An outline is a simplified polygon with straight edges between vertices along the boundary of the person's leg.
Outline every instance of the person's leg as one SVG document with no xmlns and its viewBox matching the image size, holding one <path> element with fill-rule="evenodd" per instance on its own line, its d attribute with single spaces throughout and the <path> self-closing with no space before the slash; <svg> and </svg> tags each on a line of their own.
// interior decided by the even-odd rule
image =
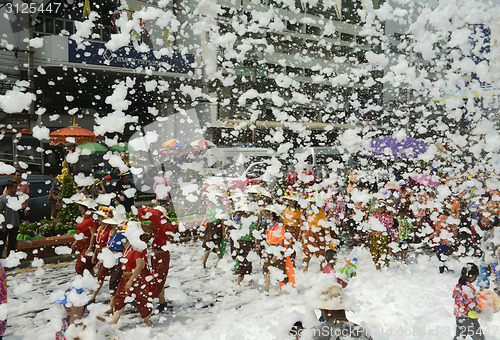
<svg viewBox="0 0 500 340">
<path fill-rule="evenodd" d="M 309 248 L 309 242 L 306 240 L 304 240 L 303 249 L 303 257 L 302 261 L 303 267 L 303 271 L 306 272 L 308 271 L 309 262 L 310 262 L 312 256 L 311 252 Z"/>
<path fill-rule="evenodd" d="M 203 257 L 202 263 L 204 268 L 206 268 L 206 263 L 210 254 L 210 250 L 205 250 Z"/>
<path fill-rule="evenodd" d="M 17 227 L 13 228 L 7 229 L 8 235 L 8 251 L 7 255 L 9 255 L 11 251 L 15 251 L 17 249 L 16 244 L 17 246 L 17 237 L 19 229 L 19 227 Z"/>
<path fill-rule="evenodd" d="M 474 331 L 474 335 L 472 336 L 473 340 L 484 340 L 485 338 L 483 331 L 479 323 L 479 320 L 477 319 L 471 319 Z"/>
<path fill-rule="evenodd" d="M 0 231 L 0 257 L 3 257 L 3 254 L 7 238 L 7 234 L 8 235 L 6 231 Z"/>
<path fill-rule="evenodd" d="M 479 323 L 478 319 L 472 319 L 467 317 L 465 318 L 456 318 L 456 325 L 457 323 L 455 338 L 454 336 L 453 340 L 463 340 L 469 337 L 475 340 L 484 340 L 485 338 L 482 330 Z"/>
<path fill-rule="evenodd" d="M 119 320 L 125 309 L 125 306 L 119 310 L 117 310 L 115 311 L 111 320 L 109 323 L 110 324 L 117 324 Z"/>
<path fill-rule="evenodd" d="M 170 259 L 170 254 L 168 250 L 163 252 L 155 252 L 152 257 L 152 265 L 154 272 L 155 277 L 154 286 L 154 293 L 159 299 L 160 305 L 165 305 L 166 302 L 164 292 L 164 288 L 167 276 L 168 276 Z"/>
<path fill-rule="evenodd" d="M 126 306 L 125 299 L 127 297 L 127 293 L 125 290 L 125 286 L 132 274 L 128 272 L 128 274 L 122 276 L 117 288 L 113 301 L 114 305 L 113 307 L 114 313 L 110 324 L 116 324 L 120 318 Z"/>
<path fill-rule="evenodd" d="M 440 262 L 441 262 L 441 266 L 439 268 L 440 273 L 444 273 L 445 269 L 447 271 L 448 269 L 445 263 L 446 263 L 447 257 L 446 255 L 448 251 L 449 247 L 445 244 L 441 244 L 438 246 L 437 253 L 437 257 Z"/>
</svg>

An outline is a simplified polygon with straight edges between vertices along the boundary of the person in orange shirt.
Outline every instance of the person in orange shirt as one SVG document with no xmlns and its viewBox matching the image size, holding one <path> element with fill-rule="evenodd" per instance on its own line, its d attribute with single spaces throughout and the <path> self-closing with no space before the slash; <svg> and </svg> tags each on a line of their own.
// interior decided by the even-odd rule
<svg viewBox="0 0 500 340">
<path fill-rule="evenodd" d="M 285 249 L 285 229 L 282 223 L 282 217 L 272 208 L 268 207 L 263 209 L 262 213 L 264 217 L 270 221 L 265 232 L 266 236 L 266 240 L 265 251 L 263 257 L 264 288 L 266 295 L 269 294 L 270 286 L 270 272 L 269 268 L 272 267 L 276 268 L 280 270 L 283 278 L 280 282 L 280 288 L 290 280 L 287 275 Z"/>
<path fill-rule="evenodd" d="M 302 233 L 301 228 L 303 221 L 303 214 L 301 210 L 297 205 L 298 199 L 298 195 L 294 192 L 288 190 L 285 194 L 285 197 L 287 206 L 283 212 L 283 222 L 285 230 L 285 238 L 286 236 L 285 244 L 287 248 L 291 248 L 293 252 L 289 255 L 294 265 L 297 251 L 300 247 L 300 243 L 302 238 Z"/>
</svg>

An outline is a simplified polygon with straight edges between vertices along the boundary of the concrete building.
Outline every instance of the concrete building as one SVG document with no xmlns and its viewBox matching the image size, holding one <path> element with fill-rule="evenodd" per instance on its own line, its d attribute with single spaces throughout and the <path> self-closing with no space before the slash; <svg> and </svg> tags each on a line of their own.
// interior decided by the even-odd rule
<svg viewBox="0 0 500 340">
<path fill-rule="evenodd" d="M 114 20 L 116 15 L 131 17 L 144 8 L 158 8 L 158 1 L 144 3 L 137 0 L 127 1 L 127 7 L 117 6 L 115 1 L 90 1 L 90 9 L 99 14 L 89 35 L 80 37 L 87 27 L 82 25 L 83 1 L 65 2 L 55 10 L 60 1 L 38 0 L 40 6 L 52 6 L 51 11 L 37 12 L 30 16 L 18 13 L 13 15 L 11 2 L 2 0 L 0 10 L 0 28 L 3 33 L 0 43 L 0 91 L 5 92 L 19 85 L 36 94 L 36 101 L 21 113 L 10 114 L 0 111 L 0 123 L 8 130 L 32 129 L 35 125 L 42 125 L 52 130 L 74 124 L 93 130 L 97 119 L 108 116 L 114 110 L 108 100 L 119 82 L 126 84 L 128 105 L 124 111 L 137 121 L 103 137 L 125 140 L 139 129 L 155 121 L 157 117 L 168 116 L 193 108 L 206 139 L 214 140 L 218 145 L 247 144 L 267 144 L 271 129 L 283 129 L 285 138 L 294 142 L 302 129 L 318 131 L 304 137 L 303 141 L 321 145 L 330 145 L 340 130 L 377 119 L 377 108 L 382 104 L 381 86 L 369 80 L 382 75 L 367 64 L 364 55 L 375 47 L 363 34 L 358 11 L 364 6 L 358 1 L 336 0 L 334 6 L 325 7 L 321 1 L 312 7 L 307 3 L 298 1 L 289 5 L 271 0 L 161 1 L 166 18 L 140 19 L 141 32 L 132 31 L 132 44 L 111 51 L 106 44 L 117 30 Z M 36 146 L 23 150 L 27 157 L 37 157 Z M 173 129 L 172 139 L 187 132 Z M 378 7 L 380 0 L 373 0 L 369 6 Z M 231 39 L 230 45 L 223 42 L 225 38 Z M 15 136 L 11 144 L 16 148 Z M 149 49 L 139 52 L 146 45 Z"/>
<path fill-rule="evenodd" d="M 198 83 L 194 67 L 195 53 L 184 48 L 180 36 L 174 45 L 172 36 L 168 37 L 168 31 L 157 26 L 154 21 L 141 21 L 142 32 L 131 32 L 132 40 L 130 45 L 147 45 L 151 50 L 141 52 L 131 46 L 127 46 L 111 51 L 105 46 L 112 34 L 118 32 L 113 20 L 120 16 L 131 16 L 142 9 L 141 1 L 128 1 L 126 9 L 123 5 L 117 10 L 116 1 L 90 1 L 90 9 L 98 14 L 90 33 L 80 41 L 84 48 L 77 41 L 86 30 L 83 24 L 83 2 L 63 1 L 39 1 L 42 10 L 32 15 L 14 12 L 11 2 L 3 1 L 0 10 L 0 29 L 2 33 L 0 52 L 0 91 L 1 95 L 21 84 L 25 86 L 25 90 L 36 94 L 36 101 L 22 112 L 10 113 L 0 112 L 0 123 L 3 129 L 10 131 L 28 131 L 23 136 L 29 140 L 29 132 L 37 125 L 48 127 L 51 131 L 74 124 L 94 131 L 96 119 L 110 114 L 114 109 L 106 99 L 113 94 L 114 88 L 120 82 L 127 83 L 127 93 L 123 100 L 129 101 L 125 113 L 136 119 L 139 126 L 151 123 L 155 117 L 171 114 L 175 106 L 181 104 L 188 106 L 191 101 L 178 90 L 181 85 L 194 85 Z M 8 134 L 0 153 L 5 155 L 2 160 L 15 163 L 20 160 L 40 165 L 41 160 L 34 141 L 30 142 L 33 146 L 16 153 L 17 145 L 26 144 L 13 134 Z M 123 142 L 136 131 L 134 124 L 128 124 L 123 130 L 104 135 L 101 139 L 117 137 Z M 175 4 L 172 0 L 162 11 L 174 11 Z M 44 149 L 49 149 L 48 144 L 43 142 Z M 168 52 L 158 53 L 162 48 Z"/>
<path fill-rule="evenodd" d="M 374 108 L 382 103 L 381 84 L 372 84 L 370 78 L 382 75 L 379 71 L 368 69 L 365 53 L 375 48 L 362 33 L 361 18 L 357 15 L 363 3 L 359 1 L 336 1 L 335 6 L 327 7 L 321 1 L 312 7 L 306 2 L 296 1 L 292 4 L 269 0 L 256 1 L 244 0 L 218 0 L 216 5 L 212 2 L 206 2 L 199 9 L 201 21 L 212 29 L 202 34 L 202 59 L 206 77 L 217 80 L 207 85 L 208 92 L 217 102 L 210 105 L 210 121 L 215 139 L 223 143 L 231 143 L 232 128 L 238 127 L 238 139 L 252 144 L 265 142 L 265 137 L 272 128 L 283 129 L 288 141 L 295 141 L 302 128 L 319 131 L 303 141 L 321 145 L 331 145 L 340 130 L 364 124 L 366 120 L 375 120 L 378 114 Z M 374 0 L 373 6 L 378 8 L 379 2 Z"/>
</svg>

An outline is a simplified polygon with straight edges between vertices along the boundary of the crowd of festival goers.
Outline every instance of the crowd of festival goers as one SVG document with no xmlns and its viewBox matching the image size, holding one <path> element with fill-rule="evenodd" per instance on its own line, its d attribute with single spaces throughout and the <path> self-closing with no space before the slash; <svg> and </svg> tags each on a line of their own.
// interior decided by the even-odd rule
<svg viewBox="0 0 500 340">
<path fill-rule="evenodd" d="M 201 264 L 206 267 L 210 254 L 215 253 L 218 260 L 227 254 L 232 257 L 238 286 L 252 272 L 255 261 L 249 256 L 252 251 L 259 255 L 264 279 L 264 292 L 268 295 L 272 284 L 277 282 L 281 290 L 286 285 L 295 287 L 295 271 L 298 267 L 307 272 L 314 257 L 323 273 L 336 273 L 337 256 L 361 245 L 368 248 L 377 269 L 389 266 L 391 261 L 407 262 L 416 252 L 435 251 L 440 263 L 438 270 L 442 273 L 448 270 L 446 262 L 449 255 L 478 257 L 482 259 L 478 285 L 499 290 L 498 261 L 499 253 L 498 232 L 500 205 L 500 192 L 486 188 L 487 178 L 422 176 L 411 176 L 397 180 L 378 180 L 361 173 L 351 173 L 346 179 L 328 175 L 318 181 L 310 171 L 298 173 L 289 173 L 271 187 L 265 184 L 225 188 L 214 185 L 203 185 L 201 196 L 206 204 L 206 215 L 190 227 L 198 228 L 203 240 L 204 255 Z M 94 300 L 108 277 L 110 298 L 109 323 L 116 324 L 129 302 L 133 302 L 143 319 L 145 325 L 150 325 L 155 299 L 159 301 L 157 309 L 161 312 L 169 307 L 163 292 L 170 265 L 169 241 L 178 228 L 165 208 L 171 198 L 170 194 L 157 197 L 156 206 L 133 209 L 134 200 L 128 190 L 127 173 L 123 173 L 116 206 L 98 206 L 95 199 L 99 193 L 108 193 L 106 180 L 95 186 L 97 193 L 82 192 L 77 202 L 81 213 L 73 246 L 77 256 L 75 271 L 80 276 L 87 271 L 96 277 L 99 287 L 93 293 L 90 301 Z M 79 304 L 68 300 L 71 295 L 81 295 L 82 290 L 71 288 L 59 302 L 64 305 L 68 315 L 58 336 L 64 339 L 64 333 L 76 321 L 89 314 L 85 307 L 89 302 Z M 7 195 L 15 196 L 19 184 L 14 180 L 7 185 Z M 349 278 L 337 272 L 336 282 L 344 288 Z M 3 203 L 1 207 L 7 221 L 9 212 Z M 467 269 L 465 277 L 471 273 L 472 267 Z M 455 313 L 457 321 L 463 315 Z M 116 185 L 108 192 L 116 192 Z"/>
</svg>

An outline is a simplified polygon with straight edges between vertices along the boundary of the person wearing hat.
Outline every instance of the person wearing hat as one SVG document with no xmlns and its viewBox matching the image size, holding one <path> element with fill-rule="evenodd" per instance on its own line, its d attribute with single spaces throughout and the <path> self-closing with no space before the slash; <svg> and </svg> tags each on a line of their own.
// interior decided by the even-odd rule
<svg viewBox="0 0 500 340">
<path fill-rule="evenodd" d="M 397 237 L 394 227 L 394 221 L 387 212 L 386 206 L 386 202 L 380 199 L 374 206 L 375 212 L 369 220 L 370 229 L 367 238 L 371 255 L 377 269 L 381 269 L 382 265 L 388 266 L 390 261 L 390 255 L 391 251 L 389 246 L 391 242 L 397 242 Z"/>
<path fill-rule="evenodd" d="M 153 275 L 154 297 L 159 299 L 159 310 L 162 311 L 167 307 L 167 303 L 165 297 L 164 287 L 169 270 L 170 258 L 170 253 L 167 248 L 170 240 L 173 234 L 176 230 L 176 225 L 171 222 L 170 220 L 161 210 L 148 207 L 142 207 L 138 213 L 138 218 L 142 223 L 142 227 L 144 231 L 151 234 L 151 268 Z"/>
<path fill-rule="evenodd" d="M 236 263 L 234 268 L 237 275 L 238 275 L 237 284 L 240 285 L 243 280 L 245 275 L 252 273 L 252 262 L 248 261 L 248 256 L 251 250 L 257 248 L 257 244 L 253 232 L 257 227 L 257 217 L 253 215 L 246 204 L 243 204 L 235 209 L 235 214 L 240 218 L 234 229 L 231 230 L 232 256 Z M 238 242 L 233 242 L 235 238 Z"/>
<path fill-rule="evenodd" d="M 111 298 L 110 301 L 110 309 L 106 314 L 113 314 L 114 310 L 114 297 L 122 276 L 122 265 L 120 261 L 123 254 L 124 245 L 126 238 L 123 234 L 122 226 L 125 226 L 126 221 L 121 221 L 120 217 L 114 216 L 114 217 L 107 219 L 105 223 L 110 224 L 112 228 L 109 234 L 107 248 L 113 255 L 115 260 L 113 263 L 109 264 L 103 261 L 103 266 L 109 269 L 109 290 Z"/>
<path fill-rule="evenodd" d="M 270 266 L 280 270 L 282 274 L 282 279 L 279 280 L 280 288 L 289 281 L 286 268 L 285 243 L 285 229 L 282 222 L 282 217 L 273 207 L 267 207 L 262 210 L 262 214 L 269 222 L 266 227 L 265 236 L 266 234 L 266 241 L 265 250 L 262 257 L 263 261 L 264 287 L 266 294 L 269 294 L 270 286 Z"/>
<path fill-rule="evenodd" d="M 151 282 L 151 272 L 147 262 L 147 245 L 145 241 L 147 237 L 142 228 L 140 222 L 128 221 L 125 233 L 126 240 L 123 241 L 124 251 L 121 259 L 122 267 L 122 276 L 114 297 L 114 314 L 109 324 L 117 324 L 126 306 L 126 298 L 133 298 L 134 303 L 140 314 L 144 319 L 144 325 L 151 325 L 150 317 L 152 313 L 153 287 L 153 282 Z"/>
<path fill-rule="evenodd" d="M 342 226 L 342 222 L 346 216 L 346 205 L 342 198 L 338 189 L 337 188 L 333 188 L 329 190 L 330 197 L 326 203 L 325 208 L 325 212 L 327 217 L 329 221 L 333 222 L 334 225 L 339 232 Z"/>
<path fill-rule="evenodd" d="M 105 277 L 109 275 L 109 268 L 103 265 L 102 261 L 97 260 L 99 255 L 108 244 L 109 236 L 112 229 L 112 223 L 115 222 L 113 219 L 109 218 L 107 213 L 103 210 L 98 210 L 93 213 L 98 217 L 97 221 L 99 226 L 96 233 L 96 242 L 95 249 L 94 253 L 92 257 L 92 263 L 96 264 L 97 270 L 97 281 L 99 285 L 97 289 L 93 294 L 94 300 L 102 286 L 104 282 Z"/>
<path fill-rule="evenodd" d="M 348 320 L 345 310 L 349 310 L 349 300 L 344 290 L 339 286 L 335 285 L 330 287 L 322 293 L 320 297 L 314 304 L 316 309 L 320 309 L 322 317 L 325 321 L 322 324 L 312 328 L 303 330 L 302 335 L 302 339 L 325 340 L 337 340 L 350 339 L 371 340 L 372 338 L 365 327 L 356 324 Z"/>
<path fill-rule="evenodd" d="M 72 250 L 79 252 L 75 266 L 75 270 L 78 275 L 83 275 L 84 271 L 87 270 L 94 276 L 94 272 L 93 270 L 95 265 L 92 261 L 92 256 L 94 251 L 96 234 L 98 226 L 97 220 L 94 219 L 94 215 L 90 209 L 96 204 L 92 199 L 84 198 L 76 202 L 78 204 L 81 215 L 83 219 L 77 226 L 77 233 L 75 236 L 75 241 L 72 246 Z"/>
<path fill-rule="evenodd" d="M 297 251 L 299 247 L 302 235 L 301 227 L 304 219 L 303 214 L 301 210 L 297 205 L 298 199 L 298 195 L 294 192 L 290 190 L 286 190 L 285 195 L 286 203 L 287 205 L 282 214 L 283 216 L 283 222 L 285 229 L 285 233 L 286 239 L 285 243 L 287 248 L 291 248 L 290 258 L 295 267 L 295 260 Z"/>
<path fill-rule="evenodd" d="M 224 220 L 227 219 L 228 212 L 222 201 L 224 197 L 217 190 L 212 197 L 209 197 L 206 213 L 204 219 L 200 225 L 205 227 L 202 246 L 205 249 L 202 262 L 203 267 L 206 268 L 206 263 L 211 252 L 215 253 L 219 259 L 222 254 L 221 246 L 226 233 L 225 232 Z"/>
<path fill-rule="evenodd" d="M 134 204 L 134 198 L 135 194 L 133 195 L 130 194 L 129 189 L 133 189 L 133 185 L 129 180 L 129 171 L 123 171 L 119 174 L 120 180 L 116 182 L 115 191 L 118 202 L 125 207 L 126 212 L 130 212 L 131 208 Z"/>
<path fill-rule="evenodd" d="M 311 258 L 314 256 L 318 258 L 320 262 L 320 270 L 323 270 L 323 266 L 325 261 L 324 257 L 326 244 L 326 236 L 331 234 L 331 224 L 328 220 L 324 208 L 317 203 L 317 193 L 312 193 L 308 199 L 310 204 L 306 211 L 306 218 L 307 230 L 303 231 L 303 240 L 302 244 L 303 250 L 303 271 L 307 271 Z"/>
<path fill-rule="evenodd" d="M 115 190 L 115 188 L 112 182 L 112 177 L 109 175 L 105 175 L 103 179 L 100 184 L 100 193 L 103 194 L 109 194 L 114 192 Z"/>
<path fill-rule="evenodd" d="M 63 298 L 55 301 L 55 303 L 62 305 L 66 313 L 66 316 L 63 320 L 61 330 L 56 333 L 56 340 L 63 340 L 67 338 L 76 338 L 74 337 L 68 337 L 69 333 L 73 335 L 78 335 L 84 328 L 82 320 L 89 316 L 89 311 L 87 307 L 89 300 L 83 288 L 70 287 L 66 291 Z"/>
</svg>

